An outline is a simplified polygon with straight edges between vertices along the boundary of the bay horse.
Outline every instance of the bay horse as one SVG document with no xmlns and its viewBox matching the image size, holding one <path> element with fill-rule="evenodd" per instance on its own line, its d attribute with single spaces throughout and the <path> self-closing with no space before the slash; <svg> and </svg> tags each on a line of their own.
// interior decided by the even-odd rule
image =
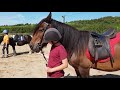
<svg viewBox="0 0 120 90">
<path fill-rule="evenodd" d="M 120 33 L 117 33 L 116 38 L 109 41 L 115 44 L 112 46 L 110 45 L 112 49 L 113 52 L 114 50 L 113 60 L 114 58 L 113 68 L 111 65 L 110 59 L 108 58 L 104 60 L 108 60 L 105 62 L 97 62 L 97 67 L 92 61 L 90 57 L 88 57 L 87 52 L 89 55 L 88 49 L 90 38 L 91 31 L 79 31 L 71 26 L 64 23 L 62 23 L 56 20 L 52 19 L 52 14 L 50 13 L 47 17 L 41 20 L 36 27 L 33 32 L 33 37 L 30 43 L 30 46 L 33 51 L 38 52 L 44 47 L 48 44 L 46 44 L 42 45 L 42 48 L 41 45 L 44 34 L 45 31 L 49 28 L 55 28 L 61 33 L 62 37 L 62 39 L 60 41 L 61 43 L 65 48 L 67 50 L 69 63 L 74 68 L 77 75 L 78 76 L 84 78 L 88 78 L 90 73 L 90 68 L 93 68 L 98 70 L 107 71 L 112 72 L 110 71 L 115 71 L 120 70 Z"/>
<path fill-rule="evenodd" d="M 13 55 L 16 56 L 16 52 L 15 48 L 16 44 L 11 36 L 9 39 L 10 40 L 10 44 L 12 47 L 13 51 Z M 1 37 L 0 35 L 0 45 L 3 40 L 3 36 L 4 38 L 3 34 Z"/>
</svg>

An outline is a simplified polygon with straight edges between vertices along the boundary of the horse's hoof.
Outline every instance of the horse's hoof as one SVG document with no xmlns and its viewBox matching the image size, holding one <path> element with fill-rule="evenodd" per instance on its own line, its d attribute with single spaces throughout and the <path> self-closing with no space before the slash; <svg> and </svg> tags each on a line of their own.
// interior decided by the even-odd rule
<svg viewBox="0 0 120 90">
<path fill-rule="evenodd" d="M 32 54 L 30 51 L 29 54 Z"/>
<path fill-rule="evenodd" d="M 8 58 L 8 56 L 4 57 L 7 58 Z"/>
<path fill-rule="evenodd" d="M 7 55 L 5 56 L 4 57 L 4 58 L 8 58 L 10 56 Z"/>
<path fill-rule="evenodd" d="M 5 58 L 5 54 L 4 56 L 3 54 L 1 58 Z"/>
<path fill-rule="evenodd" d="M 1 58 L 5 58 L 3 55 Z"/>
<path fill-rule="evenodd" d="M 17 54 L 12 55 L 15 56 L 17 56 Z"/>
</svg>

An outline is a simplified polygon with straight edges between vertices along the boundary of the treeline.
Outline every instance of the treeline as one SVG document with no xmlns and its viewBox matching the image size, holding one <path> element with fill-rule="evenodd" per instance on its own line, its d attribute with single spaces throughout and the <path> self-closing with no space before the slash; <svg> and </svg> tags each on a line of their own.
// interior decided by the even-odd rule
<svg viewBox="0 0 120 90">
<path fill-rule="evenodd" d="M 105 31 L 110 28 L 113 28 L 117 30 L 118 31 L 120 31 L 120 17 L 116 17 L 108 16 L 107 17 L 99 18 L 100 19 L 86 20 L 80 20 L 76 21 L 68 22 L 68 24 L 80 30 L 88 30 L 95 31 L 99 33 L 103 33 Z"/>
<path fill-rule="evenodd" d="M 32 33 L 36 25 L 37 24 L 31 24 L 25 23 L 27 24 L 20 24 L 8 26 L 9 25 L 0 26 L 0 32 L 1 34 L 4 29 L 8 29 L 10 33 Z"/>
<path fill-rule="evenodd" d="M 108 16 L 106 17 L 101 18 L 97 19 L 87 20 L 81 20 L 68 22 L 65 24 L 68 24 L 80 30 L 90 30 L 95 31 L 99 33 L 101 33 L 105 31 L 110 28 L 113 28 L 117 30 L 118 31 L 120 31 L 120 17 L 116 17 Z M 27 24 L 19 24 L 10 26 L 4 25 L 5 26 L 0 26 L 0 34 L 4 29 L 8 29 L 10 32 L 11 33 L 32 33 L 37 24 L 31 24 L 25 23 Z"/>
</svg>

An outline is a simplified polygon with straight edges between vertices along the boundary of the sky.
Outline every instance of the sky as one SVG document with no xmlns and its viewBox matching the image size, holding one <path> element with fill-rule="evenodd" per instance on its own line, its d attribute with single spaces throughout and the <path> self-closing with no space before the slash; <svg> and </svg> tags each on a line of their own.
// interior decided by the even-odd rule
<svg viewBox="0 0 120 90">
<path fill-rule="evenodd" d="M 28 23 L 35 24 L 40 22 L 43 18 L 48 17 L 46 16 L 50 13 L 48 12 L 0 12 L 0 26 L 3 25 L 12 25 L 19 24 L 24 23 L 22 24 Z M 77 20 L 85 20 L 96 19 L 107 16 L 114 16 L 112 17 L 116 16 L 120 16 L 120 12 L 52 12 L 52 18 L 58 21 L 63 22 L 63 20 L 62 16 L 65 16 L 65 21 L 67 22 Z"/>
</svg>

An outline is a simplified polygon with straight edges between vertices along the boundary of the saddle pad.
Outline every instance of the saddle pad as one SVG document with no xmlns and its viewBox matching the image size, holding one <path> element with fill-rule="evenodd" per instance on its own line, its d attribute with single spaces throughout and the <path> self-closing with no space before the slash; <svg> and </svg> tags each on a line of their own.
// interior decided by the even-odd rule
<svg viewBox="0 0 120 90">
<path fill-rule="evenodd" d="M 110 48 L 112 56 L 114 56 L 115 52 L 114 50 L 114 46 L 119 42 L 120 42 L 120 32 L 118 33 L 117 33 L 115 38 L 111 39 L 110 40 Z M 90 55 L 88 48 L 86 51 L 86 54 L 87 58 L 91 60 L 91 61 L 95 59 L 91 57 L 93 56 Z M 108 58 L 102 59 L 103 60 L 99 59 L 98 62 L 102 63 L 106 62 L 110 60 L 109 56 Z"/>
<path fill-rule="evenodd" d="M 19 41 L 24 41 L 24 39 L 25 41 L 24 36 L 20 36 L 19 39 Z"/>
</svg>

